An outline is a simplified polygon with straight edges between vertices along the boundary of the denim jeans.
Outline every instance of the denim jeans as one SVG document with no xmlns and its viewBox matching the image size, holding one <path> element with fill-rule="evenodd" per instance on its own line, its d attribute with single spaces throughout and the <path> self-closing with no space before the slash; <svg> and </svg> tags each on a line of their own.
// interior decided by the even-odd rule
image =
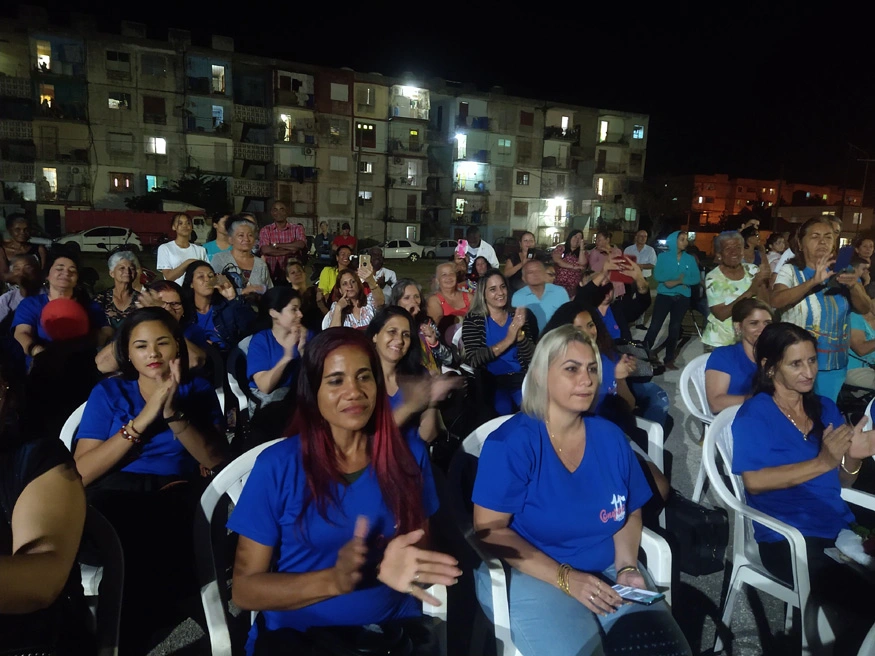
<svg viewBox="0 0 875 656">
<path fill-rule="evenodd" d="M 659 424 L 665 429 L 668 418 L 670 404 L 667 392 L 654 382 L 630 382 L 629 387 L 638 404 L 640 410 L 638 414 L 645 419 Z"/>
<path fill-rule="evenodd" d="M 684 315 L 691 305 L 689 297 L 679 295 L 673 296 L 662 294 L 657 294 L 654 304 L 650 327 L 644 339 L 645 344 L 652 349 L 655 341 L 667 317 L 670 313 L 670 320 L 664 360 L 669 362 L 674 360 L 676 356 L 677 343 L 679 339 Z"/>
<path fill-rule="evenodd" d="M 507 575 L 511 633 L 514 644 L 524 656 L 599 656 L 612 653 L 638 653 L 656 656 L 663 654 L 692 654 L 664 601 L 648 606 L 631 603 L 606 616 L 598 616 L 555 586 L 525 574 L 510 567 Z M 650 641 L 643 634 L 637 647 L 623 644 L 620 649 L 610 649 L 611 641 L 626 642 L 627 637 L 638 638 L 630 628 L 644 623 L 637 620 L 648 614 L 648 629 L 660 631 L 669 643 L 664 651 L 645 643 Z M 475 573 L 477 597 L 486 615 L 492 620 L 492 594 L 490 577 L 486 566 L 482 563 Z M 615 580 L 615 570 L 612 566 L 602 573 L 602 578 L 612 584 Z M 623 636 L 611 636 L 611 630 L 616 625 Z M 645 574 L 649 587 L 653 585 L 649 577 Z"/>
</svg>

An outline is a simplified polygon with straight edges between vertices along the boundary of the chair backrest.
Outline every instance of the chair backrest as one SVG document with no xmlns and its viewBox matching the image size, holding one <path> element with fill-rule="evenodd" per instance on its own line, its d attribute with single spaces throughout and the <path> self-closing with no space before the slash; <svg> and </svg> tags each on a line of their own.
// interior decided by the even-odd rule
<svg viewBox="0 0 875 656">
<path fill-rule="evenodd" d="M 98 511 L 89 505 L 86 515 L 83 537 L 87 539 L 97 548 L 102 563 L 102 575 L 97 606 L 96 629 L 96 636 L 98 644 L 98 656 L 114 656 L 118 655 L 119 632 L 124 581 L 124 557 L 121 543 L 116 532 L 109 521 Z"/>
<path fill-rule="evenodd" d="M 462 444 L 463 451 L 468 454 L 478 458 L 482 450 L 482 447 L 487 437 L 505 422 L 515 415 L 505 415 L 490 420 L 485 423 L 476 429 L 466 437 Z"/>
<path fill-rule="evenodd" d="M 63 426 L 59 437 L 66 447 L 72 452 L 72 443 L 79 425 L 81 422 L 87 402 L 82 404 L 68 417 Z"/>
<path fill-rule="evenodd" d="M 325 330 L 329 327 L 331 319 L 331 312 L 329 311 L 323 318 L 321 326 L 323 331 Z"/>
<path fill-rule="evenodd" d="M 202 495 L 195 519 L 194 534 L 196 549 L 198 575 L 201 586 L 201 595 L 213 656 L 232 656 L 232 647 L 226 611 L 228 606 L 227 587 L 224 582 L 220 585 L 213 541 L 212 520 L 220 501 L 226 494 L 235 505 L 238 501 L 242 490 L 259 454 L 267 448 L 285 438 L 281 438 L 257 446 L 239 456 L 224 468 L 211 482 Z"/>
<path fill-rule="evenodd" d="M 248 350 L 252 337 L 251 335 L 241 340 L 236 347 L 231 349 L 226 364 L 229 388 L 237 401 L 238 407 L 241 413 L 246 412 L 248 405 L 248 397 L 247 393 L 248 385 L 248 380 L 246 374 L 246 370 Z"/>
<path fill-rule="evenodd" d="M 867 419 L 864 430 L 872 430 L 873 426 L 873 420 L 872 416 L 873 404 L 875 404 L 875 398 L 873 398 L 867 406 L 864 414 Z"/>
<path fill-rule="evenodd" d="M 679 390 L 685 406 L 690 413 L 705 424 L 709 424 L 715 419 L 708 403 L 705 386 L 705 369 L 710 353 L 705 353 L 695 358 L 684 367 L 679 380 Z M 690 386 L 691 382 L 694 394 L 690 394 Z"/>
</svg>

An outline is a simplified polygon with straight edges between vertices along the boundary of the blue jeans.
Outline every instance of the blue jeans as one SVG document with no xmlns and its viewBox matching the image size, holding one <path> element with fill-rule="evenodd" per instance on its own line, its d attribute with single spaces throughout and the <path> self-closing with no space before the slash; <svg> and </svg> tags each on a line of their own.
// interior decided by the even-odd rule
<svg viewBox="0 0 875 656">
<path fill-rule="evenodd" d="M 511 633 L 514 644 L 524 656 L 601 656 L 605 654 L 605 639 L 616 623 L 628 636 L 630 625 L 637 623 L 629 618 L 634 615 L 653 614 L 648 625 L 663 627 L 674 639 L 674 645 L 670 651 L 652 650 L 648 654 L 692 654 L 664 601 L 648 606 L 637 604 L 627 604 L 607 616 L 596 615 L 575 599 L 567 595 L 556 587 L 512 568 L 506 568 L 507 574 Z M 487 568 L 482 562 L 475 573 L 477 598 L 490 621 L 493 617 L 491 582 Z M 616 570 L 612 566 L 602 573 L 602 578 L 613 584 Z M 645 578 L 651 587 L 652 582 L 645 572 Z"/>
<path fill-rule="evenodd" d="M 847 367 L 841 369 L 825 371 L 819 370 L 815 381 L 814 390 L 816 394 L 829 398 L 835 402 L 844 383 L 847 373 Z"/>
<path fill-rule="evenodd" d="M 675 295 L 657 294 L 654 304 L 650 327 L 643 342 L 652 350 L 655 341 L 667 317 L 670 313 L 670 320 L 664 360 L 668 362 L 673 362 L 676 356 L 677 345 L 681 332 L 683 318 L 690 306 L 690 298 L 682 295 Z"/>
<path fill-rule="evenodd" d="M 670 403 L 666 391 L 654 382 L 630 382 L 629 387 L 638 404 L 639 411 L 638 414 L 645 419 L 659 424 L 665 428 L 669 414 Z"/>
</svg>

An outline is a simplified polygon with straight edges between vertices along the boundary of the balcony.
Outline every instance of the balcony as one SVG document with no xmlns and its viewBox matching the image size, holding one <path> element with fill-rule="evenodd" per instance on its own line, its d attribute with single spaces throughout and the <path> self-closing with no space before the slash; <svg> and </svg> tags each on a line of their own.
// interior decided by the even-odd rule
<svg viewBox="0 0 875 656">
<path fill-rule="evenodd" d="M 83 102 L 73 101 L 65 102 L 56 98 L 50 103 L 44 102 L 40 106 L 34 118 L 39 118 L 63 120 L 74 121 L 87 121 L 87 104 Z"/>
<path fill-rule="evenodd" d="M 165 125 L 167 118 L 166 114 L 154 114 L 144 113 L 143 118 L 144 124 Z"/>
<path fill-rule="evenodd" d="M 554 126 L 547 126 L 544 130 L 544 140 L 555 140 L 573 142 L 577 143 L 580 139 L 580 127 L 569 128 L 564 130 L 560 127 Z"/>
<path fill-rule="evenodd" d="M 480 130 L 489 131 L 489 118 L 485 116 L 481 117 L 477 117 L 456 115 L 455 126 L 458 128 L 466 128 L 474 130 Z"/>
<path fill-rule="evenodd" d="M 33 130 L 32 123 L 28 121 L 4 120 L 0 122 L 0 140 L 6 139 L 10 140 L 27 141 L 32 141 L 33 137 Z"/>
<path fill-rule="evenodd" d="M 425 146 L 421 143 L 405 143 L 399 139 L 393 139 L 389 141 L 389 152 L 393 154 L 400 154 L 423 155 L 425 152 Z"/>
<path fill-rule="evenodd" d="M 238 179 L 234 179 L 233 186 L 233 196 L 243 196 L 263 198 L 268 198 L 272 196 L 273 192 L 271 183 L 266 181 Z"/>
<path fill-rule="evenodd" d="M 411 206 L 409 207 L 389 208 L 387 218 L 388 221 L 397 222 L 417 222 L 422 220 L 423 211 L 419 208 Z"/>
<path fill-rule="evenodd" d="M 488 215 L 487 212 L 475 210 L 476 211 L 466 212 L 461 214 L 457 213 L 454 213 L 451 218 L 451 225 L 481 225 L 486 223 L 486 219 Z"/>
<path fill-rule="evenodd" d="M 570 169 L 570 157 L 561 158 L 554 156 L 543 157 L 541 165 L 544 169 L 555 169 L 566 170 Z"/>
<path fill-rule="evenodd" d="M 454 161 L 465 161 L 472 162 L 489 163 L 489 150 L 467 151 L 461 154 L 456 147 Z"/>
<path fill-rule="evenodd" d="M 391 175 L 388 179 L 391 187 L 396 188 L 414 188 L 423 187 L 425 184 L 425 176 L 411 176 L 391 177 Z"/>
<path fill-rule="evenodd" d="M 6 182 L 34 182 L 34 165 L 31 163 L 21 163 L 5 161 L 0 161 L 0 179 Z"/>
<path fill-rule="evenodd" d="M 272 162 L 272 147 L 260 144 L 244 143 L 234 143 L 234 158 L 246 161 L 261 162 Z"/>
<path fill-rule="evenodd" d="M 275 165 L 275 177 L 279 180 L 288 180 L 300 183 L 317 182 L 318 169 L 314 167 Z"/>
<path fill-rule="evenodd" d="M 271 113 L 267 108 L 248 105 L 243 105 L 235 104 L 233 113 L 234 121 L 256 125 L 268 126 L 272 124 Z"/>
<path fill-rule="evenodd" d="M 481 181 L 463 180 L 465 181 L 457 180 L 455 182 L 453 191 L 457 193 L 480 194 L 487 194 L 488 190 L 485 182 Z"/>
<path fill-rule="evenodd" d="M 430 190 L 423 193 L 423 198 L 422 202 L 424 207 L 441 208 L 447 208 L 451 207 L 451 202 L 448 194 L 438 191 Z"/>
<path fill-rule="evenodd" d="M 596 174 L 627 174 L 627 164 L 616 162 L 603 162 L 596 164 L 595 171 Z"/>
<path fill-rule="evenodd" d="M 31 80 L 28 78 L 23 78 L 7 76 L 0 76 L 0 97 L 26 99 L 31 99 Z"/>
</svg>

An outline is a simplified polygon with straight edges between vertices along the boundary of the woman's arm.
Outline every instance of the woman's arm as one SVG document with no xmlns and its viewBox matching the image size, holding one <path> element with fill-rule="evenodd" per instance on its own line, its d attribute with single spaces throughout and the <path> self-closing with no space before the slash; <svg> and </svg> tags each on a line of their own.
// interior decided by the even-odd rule
<svg viewBox="0 0 875 656">
<path fill-rule="evenodd" d="M 192 258 L 184 260 L 184 261 L 176 267 L 167 269 L 159 269 L 165 280 L 174 281 L 184 275 L 186 269 L 191 263 L 199 260 Z"/>
<path fill-rule="evenodd" d="M 168 421 L 168 425 L 173 433 L 174 438 L 178 440 L 198 463 L 207 469 L 211 470 L 226 462 L 228 458 L 227 442 L 223 440 L 217 428 L 212 425 L 202 428 L 194 424 L 189 417 L 174 421 Z"/>
<path fill-rule="evenodd" d="M 437 408 L 428 408 L 420 415 L 419 434 L 420 438 L 427 443 L 431 443 L 441 434 L 445 427 L 440 413 Z"/>
<path fill-rule="evenodd" d="M 510 259 L 507 259 L 504 265 L 503 273 L 506 278 L 510 278 L 522 269 L 526 261 L 521 258 L 519 263 L 515 266 Z"/>
<path fill-rule="evenodd" d="M 643 525 L 641 510 L 640 508 L 627 515 L 625 524 L 621 530 L 614 534 L 613 538 L 615 551 L 615 568 L 618 573 L 622 568 L 631 566 L 637 568 L 638 556 Z"/>
<path fill-rule="evenodd" d="M 369 285 L 373 299 L 375 308 L 381 308 L 385 303 L 385 296 L 383 291 L 376 281 L 372 274 L 367 281 Z"/>
<path fill-rule="evenodd" d="M 109 343 L 100 350 L 95 357 L 95 364 L 99 372 L 104 374 L 113 373 L 118 371 L 118 365 L 115 358 L 113 344 Z"/>
<path fill-rule="evenodd" d="M 341 299 L 334 304 L 330 311 L 330 317 L 329 327 L 342 327 L 343 323 L 343 311 L 346 307 L 347 303 L 345 297 L 341 297 Z"/>
<path fill-rule="evenodd" d="M 628 383 L 625 379 L 617 379 L 617 394 L 627 405 L 630 412 L 634 410 L 637 404 L 637 401 L 630 389 Z"/>
<path fill-rule="evenodd" d="M 112 341 L 114 334 L 112 327 L 108 326 L 99 328 L 96 335 L 97 347 L 101 348 Z"/>
<path fill-rule="evenodd" d="M 428 299 L 427 304 L 427 313 L 436 326 L 440 326 L 441 321 L 443 320 L 444 316 L 440 301 L 437 296 L 437 293 L 433 293 Z"/>
<path fill-rule="evenodd" d="M 851 329 L 850 334 L 850 345 L 855 354 L 862 357 L 867 355 L 875 351 L 875 339 L 871 340 L 866 340 L 864 330 L 855 329 Z"/>
<path fill-rule="evenodd" d="M 25 614 L 46 608 L 54 602 L 63 590 L 74 564 L 83 530 L 86 508 L 85 496 L 82 483 L 74 467 L 70 465 L 59 465 L 31 481 L 24 489 L 16 502 L 12 515 L 12 556 L 0 556 L 0 614 Z"/>
<path fill-rule="evenodd" d="M 705 370 L 706 395 L 711 411 L 715 415 L 726 408 L 744 403 L 750 397 L 739 395 L 735 395 L 727 394 L 731 380 L 730 375 L 724 372 L 716 370 Z"/>
<path fill-rule="evenodd" d="M 37 339 L 33 326 L 25 324 L 21 324 L 15 327 L 14 333 L 14 337 L 21 346 L 26 355 L 34 356 L 44 348 Z M 35 352 L 30 352 L 32 347 Z"/>
<path fill-rule="evenodd" d="M 270 394 L 276 389 L 284 374 L 286 368 L 292 361 L 294 357 L 286 351 L 283 355 L 271 369 L 255 373 L 252 378 L 260 392 L 266 394 Z"/>
</svg>

